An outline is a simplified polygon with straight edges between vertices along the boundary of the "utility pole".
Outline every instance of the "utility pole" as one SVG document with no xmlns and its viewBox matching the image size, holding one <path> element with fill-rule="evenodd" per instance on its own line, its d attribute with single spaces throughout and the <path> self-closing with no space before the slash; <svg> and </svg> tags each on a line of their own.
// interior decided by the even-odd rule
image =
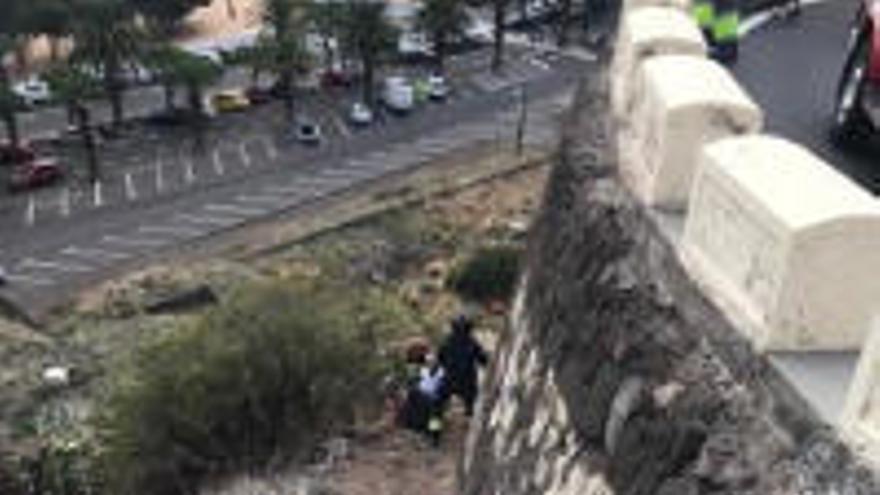
<svg viewBox="0 0 880 495">
<path fill-rule="evenodd" d="M 523 147 L 527 121 L 527 92 L 525 83 L 520 88 L 520 99 L 519 116 L 516 135 L 516 150 L 517 156 L 521 156 L 523 151 Z"/>
</svg>

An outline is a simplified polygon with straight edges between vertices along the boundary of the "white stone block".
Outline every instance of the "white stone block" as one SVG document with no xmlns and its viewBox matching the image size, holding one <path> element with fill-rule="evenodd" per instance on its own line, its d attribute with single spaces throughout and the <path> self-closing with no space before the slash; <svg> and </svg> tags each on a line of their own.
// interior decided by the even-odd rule
<svg viewBox="0 0 880 495">
<path fill-rule="evenodd" d="M 675 54 L 705 57 L 707 50 L 702 34 L 690 16 L 680 9 L 668 7 L 644 7 L 623 14 L 611 68 L 611 101 L 614 114 L 619 117 L 627 113 L 631 100 L 632 82 L 636 75 L 638 67 L 643 61 L 655 56 Z"/>
<path fill-rule="evenodd" d="M 705 147 L 701 167 L 695 182 L 681 243 L 682 260 L 705 291 L 750 338 L 760 350 L 859 350 L 873 316 L 880 308 L 880 205 L 874 197 L 799 145 L 768 136 L 750 136 L 723 140 Z"/>
<path fill-rule="evenodd" d="M 621 175 L 632 191 L 648 205 L 670 210 L 683 210 L 687 204 L 694 172 L 699 162 L 699 155 L 703 145 L 721 138 L 759 132 L 763 119 L 761 110 L 725 69 L 715 61 L 689 56 L 668 55 L 649 59 L 642 64 L 633 94 L 634 108 L 620 132 Z"/>
<path fill-rule="evenodd" d="M 852 383 L 850 385 L 841 421 L 841 428 L 847 441 L 861 454 L 868 459 L 876 466 L 880 466 L 880 319 L 875 319 L 873 327 L 863 347 Z"/>
</svg>

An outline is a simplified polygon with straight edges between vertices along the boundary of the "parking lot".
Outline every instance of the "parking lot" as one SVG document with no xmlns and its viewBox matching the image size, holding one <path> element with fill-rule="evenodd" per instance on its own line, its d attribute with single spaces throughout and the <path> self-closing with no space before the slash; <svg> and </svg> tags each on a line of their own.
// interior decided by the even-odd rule
<svg viewBox="0 0 880 495">
<path fill-rule="evenodd" d="M 398 116 L 379 110 L 374 124 L 361 129 L 349 123 L 348 114 L 351 104 L 360 97 L 356 88 L 325 91 L 305 91 L 296 98 L 296 113 L 313 119 L 321 128 L 323 142 L 317 146 L 296 142 L 280 102 L 253 107 L 239 113 L 228 113 L 217 116 L 206 131 L 203 146 L 196 146 L 195 132 L 186 127 L 166 127 L 138 125 L 119 138 L 103 142 L 100 148 L 101 180 L 93 184 L 88 181 L 81 143 L 73 137 L 48 148 L 69 171 L 67 180 L 57 186 L 22 194 L 0 196 L 0 231 L 8 232 L 50 225 L 122 205 L 148 203 L 186 193 L 191 190 L 233 182 L 280 167 L 295 167 L 344 150 L 353 141 L 385 139 L 399 127 L 411 126 L 423 114 L 443 114 L 451 107 L 466 106 L 486 95 L 510 90 L 552 71 L 556 58 L 550 55 L 521 50 L 512 53 L 503 73 L 495 75 L 488 70 L 490 59 L 488 51 L 471 53 L 454 60 L 449 69 L 449 79 L 453 92 L 445 102 L 421 102 L 408 116 Z M 427 74 L 426 68 L 408 67 L 389 70 L 389 73 L 413 76 Z"/>
</svg>

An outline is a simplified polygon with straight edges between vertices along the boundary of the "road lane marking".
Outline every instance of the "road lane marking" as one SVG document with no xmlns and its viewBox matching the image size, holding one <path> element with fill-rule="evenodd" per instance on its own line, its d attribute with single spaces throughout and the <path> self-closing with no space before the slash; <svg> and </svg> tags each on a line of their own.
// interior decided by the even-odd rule
<svg viewBox="0 0 880 495">
<path fill-rule="evenodd" d="M 157 192 L 161 193 L 164 188 L 163 163 L 161 158 L 157 158 L 155 165 L 155 174 L 156 188 Z"/>
<path fill-rule="evenodd" d="M 245 217 L 263 215 L 267 213 L 268 211 L 264 209 L 252 207 L 245 207 L 227 204 L 209 204 L 204 207 L 205 210 L 212 211 L 229 213 Z"/>
<path fill-rule="evenodd" d="M 219 226 L 223 227 L 235 224 L 241 222 L 241 217 L 227 217 L 209 216 L 185 214 L 179 214 L 175 217 L 184 221 L 199 224 L 203 224 Z"/>
<path fill-rule="evenodd" d="M 60 193 L 59 200 L 59 205 L 60 215 L 65 218 L 69 217 L 71 210 L 70 191 L 69 187 L 63 187 Z"/>
<path fill-rule="evenodd" d="M 339 133 L 345 138 L 351 138 L 352 134 L 348 127 L 343 120 L 335 113 L 331 113 L 330 119 L 332 123 Z"/>
<path fill-rule="evenodd" d="M 278 158 L 278 150 L 275 144 L 271 139 L 267 137 L 262 137 L 261 141 L 270 160 L 274 160 Z"/>
<path fill-rule="evenodd" d="M 239 195 L 234 199 L 238 202 L 243 203 L 249 203 L 264 204 L 275 205 L 291 198 L 274 195 L 265 195 L 261 196 L 257 195 Z"/>
<path fill-rule="evenodd" d="M 262 189 L 267 193 L 272 194 L 295 195 L 304 192 L 304 188 L 300 186 L 269 186 Z"/>
<path fill-rule="evenodd" d="M 125 174 L 125 186 L 126 196 L 129 201 L 137 200 L 137 192 L 135 188 L 134 183 L 132 176 L 130 172 Z"/>
<path fill-rule="evenodd" d="M 100 180 L 96 180 L 93 184 L 93 201 L 95 207 L 99 207 L 103 206 L 103 192 L 102 183 Z"/>
<path fill-rule="evenodd" d="M 191 183 L 195 181 L 196 177 L 194 171 L 194 164 L 191 158 L 186 158 L 184 162 L 185 172 L 185 180 L 187 183 Z"/>
<path fill-rule="evenodd" d="M 8 273 L 6 276 L 7 280 L 14 283 L 27 285 L 40 286 L 54 285 L 54 281 L 50 278 L 38 277 L 29 275 Z"/>
<path fill-rule="evenodd" d="M 94 248 L 81 248 L 74 246 L 68 246 L 60 251 L 63 254 L 68 256 L 81 257 L 89 259 L 97 259 L 99 260 L 108 259 L 112 260 L 117 259 L 126 259 L 131 257 L 131 255 L 127 253 L 111 251 L 110 250 Z"/>
<path fill-rule="evenodd" d="M 102 237 L 101 242 L 111 244 L 129 247 L 141 248 L 146 247 L 160 247 L 172 242 L 169 240 L 155 239 L 130 238 L 113 235 L 107 235 Z"/>
<path fill-rule="evenodd" d="M 247 149 L 247 145 L 246 141 L 239 144 L 239 153 L 242 163 L 245 168 L 250 168 L 251 164 L 251 157 Z"/>
<path fill-rule="evenodd" d="M 212 154 L 212 163 L 216 174 L 220 176 L 224 175 L 225 171 L 224 163 L 223 163 L 220 150 L 219 149 L 215 149 Z"/>
<path fill-rule="evenodd" d="M 25 224 L 29 227 L 34 226 L 36 219 L 36 202 L 34 197 L 32 194 L 28 196 L 28 203 L 26 208 L 25 217 Z"/>
<path fill-rule="evenodd" d="M 376 160 L 364 159 L 351 159 L 346 162 L 346 168 L 370 168 L 376 166 L 377 164 Z"/>
<path fill-rule="evenodd" d="M 171 226 L 169 225 L 145 225 L 138 227 L 138 232 L 147 234 L 164 235 L 164 234 L 183 237 L 190 236 L 196 236 L 203 235 L 205 231 L 192 228 Z"/>
<path fill-rule="evenodd" d="M 355 179 L 367 177 L 373 175 L 373 170 L 337 168 L 325 168 L 320 171 L 318 177 L 335 178 L 351 178 Z"/>
<path fill-rule="evenodd" d="M 84 273 L 92 271 L 94 269 L 83 264 L 69 263 L 63 263 L 55 261 L 40 260 L 33 258 L 26 258 L 19 263 L 19 266 L 27 268 L 42 269 L 53 270 L 68 273 Z"/>
</svg>

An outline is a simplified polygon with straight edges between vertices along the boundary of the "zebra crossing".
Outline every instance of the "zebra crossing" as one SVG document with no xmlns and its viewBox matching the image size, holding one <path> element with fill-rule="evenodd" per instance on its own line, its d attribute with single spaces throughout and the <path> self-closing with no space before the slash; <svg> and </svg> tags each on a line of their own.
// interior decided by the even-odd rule
<svg viewBox="0 0 880 495">
<path fill-rule="evenodd" d="M 497 114 L 494 118 L 450 127 L 407 143 L 399 143 L 387 149 L 378 149 L 364 155 L 344 158 L 332 166 L 315 167 L 291 172 L 260 184 L 253 184 L 221 202 L 214 200 L 170 215 L 166 218 L 147 220 L 140 224 L 118 229 L 46 252 L 34 253 L 7 264 L 8 279 L 23 290 L 36 290 L 105 269 L 109 266 L 142 256 L 170 246 L 191 242 L 222 231 L 235 228 L 250 221 L 299 206 L 342 191 L 356 184 L 380 178 L 388 174 L 420 166 L 454 150 L 481 142 L 513 139 L 510 123 L 518 119 L 518 112 L 514 110 Z M 555 117 L 568 101 L 565 97 L 535 103 L 535 110 L 529 113 L 527 140 L 534 143 L 545 143 L 555 135 Z"/>
</svg>

